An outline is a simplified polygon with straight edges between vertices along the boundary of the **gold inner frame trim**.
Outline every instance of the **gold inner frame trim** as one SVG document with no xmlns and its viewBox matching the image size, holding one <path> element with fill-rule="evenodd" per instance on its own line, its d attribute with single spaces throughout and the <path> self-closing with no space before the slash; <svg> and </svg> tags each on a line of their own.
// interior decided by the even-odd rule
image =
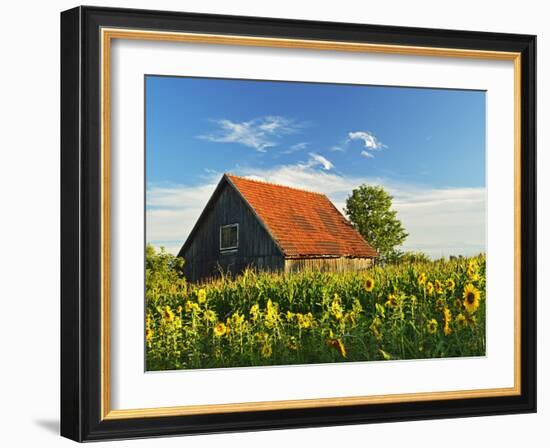
<svg viewBox="0 0 550 448">
<path fill-rule="evenodd" d="M 101 196 L 101 258 L 102 262 L 101 273 L 101 407 L 101 420 L 192 415 L 219 413 L 293 409 L 423 401 L 511 396 L 521 394 L 521 322 L 520 318 L 521 304 L 521 111 L 521 53 L 448 48 L 429 47 L 292 39 L 188 33 L 148 31 L 132 29 L 101 28 L 101 35 Z M 120 39 L 263 47 L 388 54 L 514 61 L 514 282 L 514 387 L 468 390 L 413 393 L 272 401 L 127 409 L 111 409 L 110 370 L 110 163 L 110 51 L 112 39 Z"/>
</svg>

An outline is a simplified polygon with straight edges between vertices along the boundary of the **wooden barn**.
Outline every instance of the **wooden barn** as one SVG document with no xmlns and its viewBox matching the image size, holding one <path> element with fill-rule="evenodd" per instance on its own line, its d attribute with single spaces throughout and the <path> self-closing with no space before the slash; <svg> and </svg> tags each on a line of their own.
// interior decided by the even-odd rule
<svg viewBox="0 0 550 448">
<path fill-rule="evenodd" d="M 361 270 L 369 267 L 378 254 L 362 237 L 324 194 L 224 174 L 213 194 L 178 254 L 185 259 L 185 276 L 194 283 L 217 275 L 221 272 L 239 273 L 248 267 L 259 270 L 294 272 L 306 269 L 319 269 L 325 271 Z"/>
</svg>

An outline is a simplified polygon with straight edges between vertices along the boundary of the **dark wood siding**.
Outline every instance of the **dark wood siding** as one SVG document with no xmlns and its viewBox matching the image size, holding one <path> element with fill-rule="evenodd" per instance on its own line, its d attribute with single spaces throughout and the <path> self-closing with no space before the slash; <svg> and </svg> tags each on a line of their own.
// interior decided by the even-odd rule
<svg viewBox="0 0 550 448">
<path fill-rule="evenodd" d="M 187 243 L 182 255 L 185 260 L 185 274 L 189 281 L 195 282 L 218 276 L 221 271 L 236 274 L 240 273 L 247 267 L 275 271 L 284 270 L 284 258 L 278 247 L 250 209 L 238 192 L 226 182 L 221 188 L 219 194 L 202 217 L 198 227 Z M 239 245 L 237 250 L 225 252 L 220 252 L 220 226 L 231 224 L 239 223 Z"/>
</svg>

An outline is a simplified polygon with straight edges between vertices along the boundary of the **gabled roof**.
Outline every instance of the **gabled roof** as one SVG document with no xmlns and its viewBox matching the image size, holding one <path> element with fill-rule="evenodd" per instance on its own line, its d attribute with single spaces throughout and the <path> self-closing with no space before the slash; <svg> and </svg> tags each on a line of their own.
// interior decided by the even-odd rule
<svg viewBox="0 0 550 448">
<path fill-rule="evenodd" d="M 286 258 L 311 258 L 325 256 L 338 256 L 368 258 L 379 256 L 377 251 L 371 247 L 351 224 L 338 210 L 327 197 L 322 194 L 226 174 L 224 176 L 238 191 L 271 235 L 283 253 Z"/>
</svg>

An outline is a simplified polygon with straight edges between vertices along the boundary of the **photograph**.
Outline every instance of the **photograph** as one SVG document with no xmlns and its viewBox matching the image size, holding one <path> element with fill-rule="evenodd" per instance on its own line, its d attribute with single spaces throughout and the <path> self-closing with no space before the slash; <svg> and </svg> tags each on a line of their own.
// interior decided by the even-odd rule
<svg viewBox="0 0 550 448">
<path fill-rule="evenodd" d="M 146 371 L 251 367 L 486 356 L 486 91 L 479 90 L 267 80 L 169 76 L 148 74 L 144 76 L 145 182 L 145 278 L 144 352 Z"/>
</svg>

